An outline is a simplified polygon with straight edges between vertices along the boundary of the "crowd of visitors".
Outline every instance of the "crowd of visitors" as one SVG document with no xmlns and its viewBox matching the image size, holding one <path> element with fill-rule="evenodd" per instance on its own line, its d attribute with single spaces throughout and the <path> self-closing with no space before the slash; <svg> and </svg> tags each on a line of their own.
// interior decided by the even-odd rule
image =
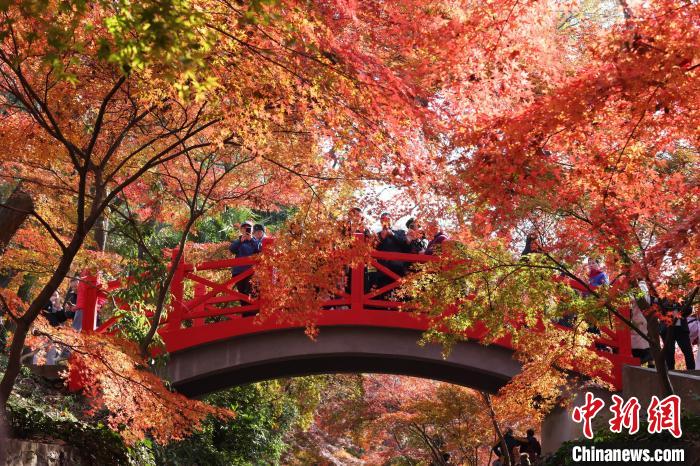
<svg viewBox="0 0 700 466">
<path fill-rule="evenodd" d="M 648 323 L 643 310 L 655 306 L 661 313 L 659 332 L 663 345 L 663 354 L 668 368 L 674 371 L 676 364 L 676 345 L 680 349 L 684 357 L 687 370 L 694 370 L 700 363 L 700 349 L 694 357 L 692 345 L 700 345 L 700 321 L 697 315 L 693 313 L 692 303 L 695 296 L 691 296 L 684 305 L 665 298 L 660 300 L 652 299 L 644 282 L 640 282 L 639 288 L 643 297 L 630 296 L 631 321 L 643 334 L 647 335 Z M 590 296 L 595 289 L 602 286 L 611 285 L 603 263 L 600 259 L 591 257 L 587 260 L 588 280 L 585 287 L 570 280 L 571 285 L 583 296 Z M 633 356 L 639 359 L 641 364 L 653 368 L 655 364 L 651 351 L 649 341 L 637 332 L 631 331 L 631 344 Z M 521 254 L 522 260 L 528 260 L 528 255 L 542 252 L 535 233 L 531 233 L 526 236 L 524 249 Z M 575 315 L 565 315 L 557 321 L 560 325 L 572 327 L 575 319 Z M 594 326 L 590 326 L 588 331 L 595 334 L 599 334 L 600 330 Z M 596 344 L 597 349 L 612 351 L 603 345 Z"/>
<path fill-rule="evenodd" d="M 67 291 L 62 295 L 59 290 L 54 291 L 46 307 L 42 310 L 42 314 L 52 326 L 57 326 L 70 325 L 76 330 L 80 330 L 81 318 L 82 312 L 78 307 L 78 278 L 71 278 Z M 61 360 L 67 359 L 70 353 L 68 348 L 52 343 L 46 345 L 33 351 L 28 348 L 25 349 L 22 358 L 23 361 L 30 360 L 33 364 L 37 364 L 43 360 L 45 365 L 55 365 Z"/>
<path fill-rule="evenodd" d="M 695 357 L 692 346 L 699 344 L 698 338 L 700 334 L 700 322 L 693 312 L 692 297 L 684 304 L 664 298 L 659 300 L 651 297 L 644 282 L 640 282 L 639 287 L 642 296 L 630 298 L 631 308 L 631 321 L 641 332 L 646 334 L 648 329 L 648 323 L 643 309 L 647 309 L 655 305 L 661 313 L 659 320 L 659 332 L 663 345 L 663 355 L 668 369 L 675 370 L 676 366 L 676 346 L 680 349 L 685 361 L 686 370 L 694 370 L 700 363 L 700 350 Z M 652 368 L 656 366 L 652 355 L 649 342 L 644 338 L 635 332 L 631 332 L 632 355 L 639 359 L 641 364 Z"/>
<path fill-rule="evenodd" d="M 431 255 L 437 253 L 441 244 L 449 238 L 442 230 L 438 222 L 433 221 L 425 227 L 415 218 L 409 218 L 405 223 L 405 230 L 396 225 L 390 212 L 383 212 L 380 216 L 380 228 L 375 232 L 371 231 L 360 209 L 355 207 L 349 210 L 347 218 L 341 230 L 345 234 L 354 234 L 361 233 L 375 244 L 377 250 L 381 251 Z M 404 272 L 406 264 L 398 264 L 394 263 L 386 266 L 395 273 Z"/>
<path fill-rule="evenodd" d="M 640 282 L 641 298 L 631 298 L 631 321 L 643 334 L 647 334 L 647 321 L 643 310 L 655 305 L 661 312 L 659 331 L 663 342 L 664 355 L 668 369 L 676 369 L 676 345 L 682 353 L 687 370 L 694 370 L 700 363 L 700 351 L 694 356 L 693 345 L 700 345 L 700 318 L 693 312 L 692 299 L 683 304 L 666 299 L 656 300 L 650 297 L 645 284 Z M 373 231 L 368 227 L 360 209 L 353 207 L 340 227 L 343 235 L 362 234 L 379 251 L 393 253 L 424 254 L 429 255 L 438 253 L 441 245 L 449 238 L 435 221 L 424 227 L 417 219 L 411 218 L 405 222 L 405 230 L 397 225 L 389 212 L 383 212 L 380 216 L 379 230 Z M 42 313 L 51 325 L 72 325 L 76 330 L 80 330 L 82 313 L 78 305 L 78 278 L 72 278 L 64 296 L 56 290 Z M 246 220 L 239 226 L 239 235 L 229 246 L 230 252 L 237 258 L 249 257 L 261 252 L 266 233 L 265 225 Z M 411 269 L 411 262 L 394 259 L 379 259 L 377 270 L 371 271 L 365 270 L 365 292 L 387 286 L 394 281 L 395 276 L 404 277 Z M 610 281 L 603 262 L 596 258 L 589 258 L 587 263 L 588 273 L 587 287 L 576 288 L 582 296 L 590 295 L 592 290 L 609 285 Z M 655 366 L 648 340 L 632 330 L 631 335 L 632 353 L 642 365 Z M 525 261 L 528 255 L 541 252 L 536 235 L 528 234 L 522 256 Z M 240 294 L 254 296 L 251 281 L 252 273 L 237 282 L 235 286 Z M 231 271 L 234 276 L 249 271 L 251 264 L 233 266 Z M 574 316 L 564 315 L 558 322 L 565 326 L 573 326 Z M 345 273 L 346 291 L 350 290 L 351 275 L 349 269 Z M 593 333 L 601 333 L 593 325 L 588 330 Z M 387 299 L 390 293 L 385 293 L 375 299 Z"/>
<path fill-rule="evenodd" d="M 385 212 L 380 215 L 380 227 L 378 231 L 372 231 L 368 226 L 360 208 L 354 207 L 349 210 L 346 219 L 341 223 L 340 231 L 342 235 L 362 234 L 367 241 L 372 242 L 377 250 L 387 252 L 434 255 L 439 251 L 440 245 L 449 238 L 439 227 L 438 223 L 431 223 L 428 229 L 424 229 L 421 223 L 412 217 L 405 222 L 406 230 L 396 226 L 390 213 Z M 229 246 L 230 252 L 237 258 L 249 257 L 261 252 L 265 229 L 264 225 L 246 221 L 240 225 L 238 237 Z M 365 292 L 372 288 L 379 289 L 393 282 L 394 278 L 381 269 L 370 273 L 365 270 Z M 405 261 L 380 259 L 378 263 L 392 273 L 400 277 L 406 276 L 411 264 Z M 236 282 L 237 291 L 245 295 L 253 294 L 250 275 Z M 252 267 L 251 265 L 236 265 L 231 270 L 233 276 L 241 274 Z M 348 268 L 346 273 L 345 286 L 346 292 L 350 291 L 352 277 Z M 432 233 L 432 238 L 428 241 L 427 232 Z M 385 294 L 377 299 L 385 298 Z"/>
</svg>

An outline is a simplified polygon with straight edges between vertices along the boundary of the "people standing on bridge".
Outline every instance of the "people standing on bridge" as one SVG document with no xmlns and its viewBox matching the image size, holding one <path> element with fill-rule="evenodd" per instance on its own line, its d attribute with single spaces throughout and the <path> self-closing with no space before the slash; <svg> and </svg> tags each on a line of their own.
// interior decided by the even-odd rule
<svg viewBox="0 0 700 466">
<path fill-rule="evenodd" d="M 408 244 L 408 252 L 412 254 L 424 254 L 427 246 L 427 240 L 420 224 L 416 219 L 410 218 L 406 223 L 407 230 L 406 237 Z"/>
<path fill-rule="evenodd" d="M 57 326 L 62 323 L 66 321 L 66 316 L 61 303 L 61 299 L 58 290 L 53 292 L 48 303 L 42 312 L 48 321 L 50 325 Z"/>
<path fill-rule="evenodd" d="M 78 278 L 73 277 L 70 281 L 68 290 L 65 297 L 63 307 L 67 318 L 74 319 L 77 308 L 77 293 L 79 281 Z"/>
<path fill-rule="evenodd" d="M 528 255 L 542 252 L 538 239 L 536 232 L 531 232 L 527 234 L 523 251 L 521 253 L 521 258 L 526 259 Z"/>
<path fill-rule="evenodd" d="M 433 221 L 430 226 L 431 232 L 435 232 L 433 238 L 428 244 L 424 253 L 428 255 L 433 255 L 439 252 L 439 248 L 440 249 L 443 242 L 450 238 L 445 234 L 437 221 Z"/>
<path fill-rule="evenodd" d="M 653 358 L 651 353 L 649 341 L 633 330 L 631 332 L 631 341 L 632 355 L 640 360 L 640 365 L 648 364 L 650 368 L 655 367 Z M 631 321 L 637 329 L 639 329 L 643 334 L 647 334 L 648 327 L 646 318 L 640 308 L 635 299 L 631 299 Z"/>
<path fill-rule="evenodd" d="M 249 257 L 261 251 L 262 242 L 256 240 L 253 236 L 253 224 L 249 221 L 241 223 L 240 230 L 240 234 L 239 238 L 233 241 L 229 247 L 230 252 L 234 254 L 236 258 L 240 258 Z M 236 289 L 241 293 L 245 295 L 250 295 L 252 291 L 251 276 L 249 276 L 236 282 Z M 231 268 L 232 276 L 238 275 L 250 269 L 252 265 L 238 265 Z"/>
<path fill-rule="evenodd" d="M 391 216 L 387 211 L 380 215 L 381 228 L 377 233 L 377 241 L 376 248 L 378 251 L 399 253 L 409 253 L 409 243 L 406 234 L 404 230 L 392 228 L 392 220 Z M 402 278 L 406 273 L 406 261 L 379 259 L 377 262 L 391 271 Z M 381 288 L 388 285 L 394 281 L 391 277 L 378 270 L 375 275 L 372 285 L 377 288 Z M 383 299 L 383 295 L 377 298 L 378 299 Z"/>
<path fill-rule="evenodd" d="M 690 339 L 690 333 L 687 318 L 692 312 L 692 305 L 689 304 L 684 306 L 665 298 L 659 302 L 659 306 L 668 323 L 662 323 L 660 327 L 660 332 L 664 342 L 664 347 L 663 351 L 665 356 L 667 366 L 669 370 L 675 370 L 675 348 L 677 343 L 684 356 L 687 370 L 695 370 L 695 362 Z"/>
<path fill-rule="evenodd" d="M 366 222 L 361 210 L 359 207 L 353 207 L 348 211 L 348 215 L 342 229 L 343 235 L 352 235 L 362 233 L 366 238 L 370 238 L 372 235 L 370 231 L 366 226 Z"/>
</svg>

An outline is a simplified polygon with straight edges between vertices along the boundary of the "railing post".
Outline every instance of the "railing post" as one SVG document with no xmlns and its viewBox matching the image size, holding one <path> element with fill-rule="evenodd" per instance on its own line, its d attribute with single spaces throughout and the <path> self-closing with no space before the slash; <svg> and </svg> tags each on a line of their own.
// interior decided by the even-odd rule
<svg viewBox="0 0 700 466">
<path fill-rule="evenodd" d="M 615 385 L 617 389 L 622 389 L 623 381 L 623 367 L 627 364 L 635 364 L 636 360 L 632 355 L 631 340 L 631 329 L 625 324 L 621 322 L 616 322 L 619 326 L 616 332 L 617 337 L 618 351 L 614 369 L 614 375 Z M 618 310 L 627 320 L 631 320 L 631 309 L 628 307 Z"/>
<path fill-rule="evenodd" d="M 93 333 L 97 326 L 97 306 L 99 290 L 98 289 L 98 276 L 90 275 L 86 272 L 81 278 L 78 285 L 76 307 L 82 311 L 81 327 L 81 331 L 85 333 Z"/>
<path fill-rule="evenodd" d="M 168 318 L 168 327 L 170 327 L 174 330 L 180 329 L 184 311 L 183 303 L 184 297 L 184 253 L 179 262 L 176 262 L 179 253 L 179 249 L 175 248 L 171 252 L 171 262 L 170 267 L 174 267 L 175 271 L 170 285 L 171 301 L 172 310 Z"/>
<path fill-rule="evenodd" d="M 264 315 L 263 310 L 266 302 L 265 297 L 263 294 L 263 290 L 259 288 L 257 297 L 258 309 L 258 316 Z M 265 236 L 262 241 L 261 254 L 265 254 L 274 244 L 276 238 Z M 269 287 L 276 286 L 277 282 L 276 272 L 275 268 L 271 265 L 268 266 L 269 278 L 272 282 L 266 285 Z M 260 267 L 260 260 L 253 267 Z"/>
<path fill-rule="evenodd" d="M 206 294 L 206 286 L 200 283 L 195 283 L 194 294 L 195 299 L 199 299 Z M 205 317 L 200 317 L 202 318 L 197 318 L 193 319 L 193 327 L 199 326 L 203 326 L 205 323 Z M 193 310 L 197 312 L 205 310 L 205 303 L 203 302 L 199 305 Z"/>
<path fill-rule="evenodd" d="M 351 268 L 351 310 L 355 312 L 360 312 L 363 308 L 364 284 L 364 272 L 365 266 L 364 261 Z M 355 248 L 359 241 L 364 241 L 364 234 L 360 233 L 355 233 Z"/>
</svg>

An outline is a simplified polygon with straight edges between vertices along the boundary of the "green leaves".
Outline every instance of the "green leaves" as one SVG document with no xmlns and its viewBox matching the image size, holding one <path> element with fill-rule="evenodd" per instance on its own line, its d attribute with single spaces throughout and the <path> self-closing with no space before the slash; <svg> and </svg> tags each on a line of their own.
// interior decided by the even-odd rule
<svg viewBox="0 0 700 466">
<path fill-rule="evenodd" d="M 271 12 L 271 7 L 278 4 L 280 0 L 251 0 L 246 11 L 244 12 L 239 21 L 243 24 L 256 24 L 269 25 L 270 23 L 275 17 L 274 13 Z"/>
<path fill-rule="evenodd" d="M 134 2 L 127 0 L 122 0 L 112 7 L 113 14 L 103 20 L 110 37 L 101 39 L 100 54 L 102 58 L 111 63 L 118 65 L 125 74 L 142 71 L 155 66 L 164 71 L 167 77 L 174 82 L 177 89 L 182 95 L 213 88 L 216 84 L 215 80 L 202 74 L 206 64 L 207 52 L 211 50 L 215 40 L 206 27 L 207 16 L 187 0 L 150 0 Z"/>
<path fill-rule="evenodd" d="M 285 435 L 299 420 L 299 408 L 297 404 L 301 402 L 298 392 L 308 393 L 307 385 L 317 386 L 322 378 L 309 377 L 291 380 L 285 383 L 280 381 L 263 382 L 224 390 L 208 396 L 206 402 L 213 405 L 235 410 L 237 418 L 230 420 L 208 419 L 199 431 L 185 440 L 172 443 L 164 447 L 155 447 L 158 460 L 164 464 L 209 464 L 213 465 L 250 464 L 278 464 L 280 456 L 286 446 Z"/>
<path fill-rule="evenodd" d="M 158 76 L 176 85 L 177 91 L 183 96 L 205 91 L 216 86 L 216 81 L 206 73 L 207 54 L 213 47 L 214 37 L 206 27 L 207 15 L 188 0 L 121 0 L 113 1 L 101 0 L 88 6 L 86 0 L 64 0 L 50 4 L 45 1 L 27 1 L 15 6 L 4 0 L 0 2 L 0 10 L 9 12 L 0 23 L 0 40 L 19 36 L 36 52 L 41 54 L 44 62 L 56 72 L 60 78 L 73 82 L 78 78 L 69 71 L 72 58 L 77 54 L 94 54 L 98 59 L 117 66 L 122 73 L 127 75 L 148 70 L 157 71 Z M 19 31 L 19 23 L 32 26 Z"/>
</svg>

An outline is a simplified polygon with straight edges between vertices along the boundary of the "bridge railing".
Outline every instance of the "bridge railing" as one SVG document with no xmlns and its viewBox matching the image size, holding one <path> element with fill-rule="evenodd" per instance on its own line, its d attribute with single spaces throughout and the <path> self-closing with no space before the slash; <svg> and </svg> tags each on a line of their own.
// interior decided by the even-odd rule
<svg viewBox="0 0 700 466">
<path fill-rule="evenodd" d="M 237 290 L 236 285 L 253 276 L 258 259 L 254 256 L 243 258 L 235 258 L 195 263 L 188 263 L 183 260 L 176 264 L 177 251 L 173 251 L 173 265 L 176 269 L 171 286 L 172 310 L 168 316 L 164 331 L 176 330 L 184 326 L 188 328 L 217 322 L 217 319 L 245 319 L 253 317 L 259 313 L 261 302 L 255 293 L 247 294 Z M 330 296 L 320 303 L 320 310 L 351 310 L 357 312 L 371 309 L 397 310 L 411 307 L 405 301 L 396 297 L 393 293 L 401 284 L 401 279 L 405 274 L 400 271 L 392 270 L 387 261 L 415 264 L 438 260 L 435 256 L 426 255 L 373 251 L 367 263 L 360 263 L 346 269 L 345 282 L 337 294 Z M 230 272 L 233 268 L 250 267 L 237 273 Z"/>
<path fill-rule="evenodd" d="M 254 318 L 260 312 L 261 300 L 253 293 L 242 293 L 236 286 L 254 275 L 259 256 L 187 263 L 183 254 L 177 263 L 178 251 L 173 249 L 170 266 L 175 269 L 170 288 L 170 309 L 159 331 L 169 351 L 176 351 L 224 338 L 274 330 L 299 324 L 283 324 L 271 321 L 261 322 Z M 400 287 L 405 273 L 410 273 L 411 265 L 439 260 L 436 256 L 375 251 L 371 252 L 369 258 L 346 268 L 345 283 L 336 294 L 320 302 L 319 325 L 370 325 L 390 327 L 408 327 L 425 330 L 431 325 L 425 314 L 407 312 L 414 306 L 394 293 Z M 622 365 L 638 365 L 638 360 L 631 355 L 630 330 L 625 326 L 613 324 L 611 328 L 600 328 L 601 334 L 596 339 L 598 354 L 610 360 L 613 366 L 612 372 L 596 374 L 618 388 L 622 387 Z M 97 327 L 97 310 L 110 292 L 125 285 L 117 279 L 99 287 L 94 277 L 84 277 L 78 290 L 79 306 L 84 309 L 83 326 L 84 331 L 108 332 L 114 318 Z M 489 330 L 483 325 L 477 324 L 467 331 L 469 339 L 480 340 L 487 336 Z M 512 348 L 509 336 L 498 340 L 495 344 Z M 401 271 L 391 265 L 397 263 L 406 263 Z M 118 307 L 126 307 L 127 303 L 117 302 Z M 236 273 L 231 272 L 234 267 L 238 268 Z"/>
</svg>

